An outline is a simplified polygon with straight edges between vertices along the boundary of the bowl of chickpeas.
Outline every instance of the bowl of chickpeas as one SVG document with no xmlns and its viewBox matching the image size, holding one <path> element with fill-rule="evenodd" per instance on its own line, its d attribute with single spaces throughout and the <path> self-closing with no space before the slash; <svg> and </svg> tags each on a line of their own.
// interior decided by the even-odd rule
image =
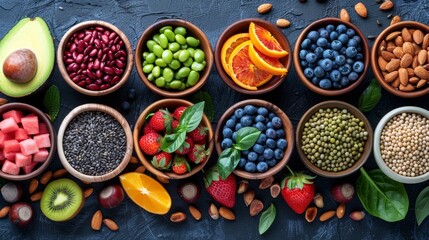
<svg viewBox="0 0 429 240">
<path fill-rule="evenodd" d="M 196 26 L 188 21 L 177 19 L 165 19 L 157 22 L 147 28 L 142 34 L 137 44 L 135 54 L 135 65 L 138 74 L 142 81 L 149 89 L 158 94 L 165 97 L 178 98 L 186 96 L 196 92 L 207 82 L 213 63 L 213 53 L 210 42 L 204 32 Z"/>
<path fill-rule="evenodd" d="M 429 179 L 429 112 L 425 109 L 413 106 L 407 106 L 394 109 L 385 115 L 379 122 L 374 133 L 373 152 L 376 162 L 379 167 L 386 175 L 394 180 L 402 183 L 413 184 L 423 182 Z"/>
</svg>

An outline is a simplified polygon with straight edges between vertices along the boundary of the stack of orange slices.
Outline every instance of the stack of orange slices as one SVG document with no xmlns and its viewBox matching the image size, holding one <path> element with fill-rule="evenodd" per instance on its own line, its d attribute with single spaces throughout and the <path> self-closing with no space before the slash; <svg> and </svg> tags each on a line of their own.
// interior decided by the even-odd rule
<svg viewBox="0 0 429 240">
<path fill-rule="evenodd" d="M 284 76 L 289 70 L 278 60 L 288 55 L 288 52 L 284 50 L 275 37 L 266 29 L 251 22 L 249 26 L 249 33 L 241 33 L 231 36 L 223 45 L 221 51 L 221 60 L 224 69 L 237 85 L 248 90 L 255 90 L 270 80 L 275 75 Z"/>
</svg>

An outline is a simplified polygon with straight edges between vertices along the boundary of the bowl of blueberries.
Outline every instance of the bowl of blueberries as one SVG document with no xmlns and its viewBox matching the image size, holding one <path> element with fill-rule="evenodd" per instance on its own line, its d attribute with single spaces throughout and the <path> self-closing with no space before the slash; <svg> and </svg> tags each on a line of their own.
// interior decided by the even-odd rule
<svg viewBox="0 0 429 240">
<path fill-rule="evenodd" d="M 256 99 L 249 99 L 237 103 L 228 108 L 219 120 L 215 133 L 215 147 L 218 154 L 230 147 L 234 144 L 237 131 L 244 127 L 255 127 L 261 132 L 255 144 L 247 150 L 241 152 L 240 160 L 238 165 L 234 172 L 237 176 L 247 179 L 262 179 L 273 175 L 282 170 L 290 159 L 294 146 L 294 130 L 291 122 L 285 113 L 277 106 L 267 101 Z"/>
<path fill-rule="evenodd" d="M 369 67 L 369 59 L 370 57 L 369 48 L 364 35 L 357 27 L 350 23 L 336 18 L 325 18 L 316 21 L 305 28 L 298 38 L 294 51 L 294 63 L 298 76 L 303 84 L 312 91 L 318 94 L 326 96 L 338 96 L 350 92 L 362 82 Z"/>
</svg>

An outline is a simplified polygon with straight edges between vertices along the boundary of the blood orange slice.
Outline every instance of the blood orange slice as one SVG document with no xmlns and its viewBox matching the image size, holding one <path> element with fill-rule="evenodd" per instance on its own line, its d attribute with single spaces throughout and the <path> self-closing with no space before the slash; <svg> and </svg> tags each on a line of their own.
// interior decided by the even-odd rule
<svg viewBox="0 0 429 240">
<path fill-rule="evenodd" d="M 285 51 L 277 40 L 268 30 L 262 27 L 251 22 L 249 26 L 249 36 L 252 43 L 256 48 L 264 54 L 270 57 L 280 58 L 286 56 L 289 52 Z"/>
<path fill-rule="evenodd" d="M 242 43 L 246 41 L 250 40 L 249 35 L 248 33 L 240 33 L 232 36 L 223 44 L 221 51 L 221 56 L 222 66 L 229 76 L 230 75 L 228 63 L 231 54 L 236 47 Z"/>
<path fill-rule="evenodd" d="M 269 73 L 274 75 L 278 75 L 282 76 L 288 72 L 288 69 L 284 67 L 282 63 L 280 62 L 278 58 L 273 58 L 266 55 L 262 53 L 251 44 L 249 47 L 249 56 L 252 61 L 258 68 L 263 70 Z"/>
<path fill-rule="evenodd" d="M 252 44 L 251 41 L 246 41 L 238 46 L 231 54 L 228 64 L 230 68 L 230 73 L 231 77 L 235 83 L 243 88 L 250 90 L 257 90 L 257 87 L 261 86 L 267 82 L 271 79 L 273 75 L 265 71 L 258 68 L 251 60 L 249 56 L 249 46 Z"/>
</svg>

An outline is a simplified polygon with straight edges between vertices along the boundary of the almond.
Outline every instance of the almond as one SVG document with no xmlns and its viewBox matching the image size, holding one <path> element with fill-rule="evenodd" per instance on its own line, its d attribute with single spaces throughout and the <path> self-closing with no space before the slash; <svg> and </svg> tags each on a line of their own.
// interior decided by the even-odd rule
<svg viewBox="0 0 429 240">
<path fill-rule="evenodd" d="M 101 228 L 102 220 L 103 218 L 101 210 L 97 210 L 93 215 L 91 222 L 91 228 L 96 231 L 100 230 Z"/>
<path fill-rule="evenodd" d="M 305 212 L 305 217 L 306 221 L 310 223 L 313 222 L 317 215 L 318 210 L 317 209 L 317 208 L 313 206 L 308 208 L 307 208 Z"/>
<path fill-rule="evenodd" d="M 235 214 L 229 209 L 223 206 L 221 206 L 219 210 L 220 217 L 221 215 L 224 219 L 232 221 L 236 219 Z"/>
<path fill-rule="evenodd" d="M 6 98 L 0 98 L 0 106 L 5 104 L 9 102 L 8 101 Z"/>
<path fill-rule="evenodd" d="M 404 86 L 406 86 L 408 83 L 408 71 L 404 68 L 400 68 L 398 71 L 399 79 L 400 83 Z"/>
<path fill-rule="evenodd" d="M 170 219 L 171 222 L 178 223 L 185 221 L 187 217 L 185 213 L 181 212 L 174 212 L 176 213 L 171 214 Z"/>
<path fill-rule="evenodd" d="M 103 223 L 112 231 L 117 231 L 119 228 L 116 222 L 110 219 L 106 218 L 107 219 L 103 219 Z"/>
<path fill-rule="evenodd" d="M 281 191 L 281 187 L 279 183 L 277 183 L 273 184 L 270 188 L 270 193 L 272 197 L 273 198 L 277 198 Z"/>
<path fill-rule="evenodd" d="M 404 42 L 403 38 L 401 37 L 403 36 L 397 36 L 394 41 L 397 46 L 402 46 Z"/>
<path fill-rule="evenodd" d="M 34 178 L 30 181 L 28 189 L 29 193 L 29 194 L 33 194 L 37 189 L 39 184 L 39 181 L 36 179 Z"/>
<path fill-rule="evenodd" d="M 401 83 L 399 86 L 399 90 L 402 91 L 408 92 L 413 91 L 415 90 L 414 86 L 412 84 L 408 84 L 405 86 L 404 87 Z"/>
<path fill-rule="evenodd" d="M 410 68 L 406 68 L 408 73 L 409 78 L 410 77 L 414 77 L 415 76 L 414 71 L 414 69 L 409 67 Z"/>
<path fill-rule="evenodd" d="M 378 64 L 379 68 L 383 71 L 386 71 L 386 66 L 388 62 L 382 57 L 380 55 L 378 58 Z"/>
<path fill-rule="evenodd" d="M 144 173 L 146 170 L 145 166 L 142 165 L 138 167 L 133 171 L 135 172 Z"/>
<path fill-rule="evenodd" d="M 340 15 L 340 19 L 347 22 L 350 22 L 350 18 L 349 14 L 347 10 L 343 8 L 342 10 L 341 8 Z"/>
<path fill-rule="evenodd" d="M 336 213 L 336 211 L 328 211 L 324 213 L 319 217 L 319 219 L 322 223 L 323 222 L 328 220 L 332 218 Z"/>
<path fill-rule="evenodd" d="M 38 192 L 37 192 L 30 196 L 30 200 L 33 202 L 39 201 L 41 198 L 43 193 L 44 192 L 40 191 Z"/>
<path fill-rule="evenodd" d="M 379 48 L 380 52 L 386 49 L 387 44 L 385 40 L 381 40 L 383 41 L 380 43 L 380 50 Z"/>
<path fill-rule="evenodd" d="M 139 163 L 138 159 L 134 156 L 133 155 L 130 159 L 129 163 L 134 164 L 138 164 Z"/>
<path fill-rule="evenodd" d="M 414 31 L 413 36 L 413 41 L 417 44 L 422 44 L 424 36 L 423 32 L 420 30 L 418 29 Z"/>
<path fill-rule="evenodd" d="M 396 15 L 392 18 L 392 19 L 390 23 L 390 25 L 393 25 L 400 22 L 401 20 L 400 16 Z"/>
<path fill-rule="evenodd" d="M 400 60 L 398 59 L 392 59 L 386 66 L 386 71 L 391 72 L 398 70 L 400 66 Z"/>
<path fill-rule="evenodd" d="M 419 66 L 418 60 L 418 56 L 414 56 L 412 64 L 412 68 L 417 68 L 415 67 Z"/>
<path fill-rule="evenodd" d="M 410 77 L 409 79 L 409 83 L 416 85 L 420 80 L 420 78 L 416 77 Z"/>
<path fill-rule="evenodd" d="M 313 201 L 315 205 L 319 208 L 323 208 L 324 206 L 324 200 L 323 196 L 319 193 L 316 193 L 313 198 Z"/>
<path fill-rule="evenodd" d="M 351 213 L 350 213 L 349 217 L 353 220 L 358 221 L 362 220 L 365 216 L 365 213 L 362 211 L 355 211 Z"/>
<path fill-rule="evenodd" d="M 52 176 L 52 171 L 48 171 L 44 174 L 43 175 L 40 180 L 40 182 L 42 185 L 46 185 L 48 183 Z"/>
<path fill-rule="evenodd" d="M 272 9 L 272 4 L 268 3 L 266 3 L 259 5 L 259 7 L 257 9 L 258 13 L 260 14 L 264 14 L 268 12 Z"/>
<path fill-rule="evenodd" d="M 252 216 L 252 217 L 257 215 L 261 212 L 264 207 L 264 204 L 262 203 L 263 202 L 257 199 L 254 199 L 250 205 L 250 210 L 249 208 L 250 216 Z"/>
<path fill-rule="evenodd" d="M 413 42 L 414 54 L 414 55 L 418 55 L 418 53 L 421 52 L 419 51 L 423 49 L 419 46 L 421 45 L 418 45 L 414 43 Z"/>
<path fill-rule="evenodd" d="M 422 45 L 422 49 L 429 50 L 427 49 L 429 46 L 429 33 L 425 35 L 423 39 Z"/>
<path fill-rule="evenodd" d="M 360 3 L 357 3 L 354 7 L 355 10 L 358 15 L 363 18 L 367 18 L 368 15 L 367 10 L 365 6 L 362 2 L 358 2 Z"/>
<path fill-rule="evenodd" d="M 426 70 L 421 66 L 416 66 L 418 67 L 414 68 L 414 72 L 416 76 L 422 79 L 429 80 L 429 72 Z"/>
<path fill-rule="evenodd" d="M 392 72 L 391 72 L 384 76 L 384 78 L 385 82 L 389 83 L 393 82 L 397 77 L 398 79 L 399 74 L 398 71 L 394 71 Z"/>
<path fill-rule="evenodd" d="M 337 208 L 336 211 L 336 215 L 338 219 L 342 219 L 344 217 L 345 211 L 345 203 L 341 203 Z"/>
<path fill-rule="evenodd" d="M 389 33 L 385 39 L 386 41 L 390 41 L 395 39 L 397 37 L 401 35 L 401 32 L 399 31 L 393 31 L 395 32 L 391 32 L 390 35 Z"/>
<path fill-rule="evenodd" d="M 54 178 L 60 178 L 64 177 L 67 173 L 67 170 L 65 169 L 59 169 L 55 171 L 52 176 Z"/>
<path fill-rule="evenodd" d="M 380 10 L 387 11 L 393 8 L 394 7 L 394 3 L 392 1 L 388 0 L 384 2 L 379 6 L 379 8 Z"/>
<path fill-rule="evenodd" d="M 169 179 L 164 177 L 160 176 L 157 175 L 156 177 L 158 181 L 165 184 L 169 184 Z"/>
<path fill-rule="evenodd" d="M 247 191 L 249 183 L 248 182 L 248 181 L 243 179 L 243 180 L 240 181 L 238 185 L 237 192 L 237 194 L 241 194 Z"/>
<path fill-rule="evenodd" d="M 417 83 L 416 88 L 420 88 L 426 85 L 427 84 L 427 80 L 422 79 Z"/>
<path fill-rule="evenodd" d="M 276 22 L 276 25 L 281 28 L 286 28 L 290 26 L 291 24 L 289 20 L 284 19 L 280 18 L 282 19 L 278 19 Z"/>
<path fill-rule="evenodd" d="M 401 35 L 404 41 L 407 42 L 412 42 L 412 36 L 407 28 L 403 28 L 401 32 Z"/>
<path fill-rule="evenodd" d="M 217 220 L 219 217 L 219 211 L 217 207 L 212 203 L 210 206 L 208 211 L 210 216 L 212 219 Z"/>
<path fill-rule="evenodd" d="M 390 84 L 391 86 L 396 89 L 399 87 L 400 83 L 399 78 L 397 78 L 392 82 Z"/>
<path fill-rule="evenodd" d="M 255 191 L 253 190 L 248 190 L 244 193 L 243 198 L 246 206 L 249 206 L 253 200 L 255 196 Z"/>
<path fill-rule="evenodd" d="M 395 56 L 395 57 L 399 59 L 402 58 L 402 57 L 404 54 L 403 48 L 399 46 L 398 46 L 394 48 L 393 53 Z"/>
<path fill-rule="evenodd" d="M 260 180 L 259 189 L 265 189 L 270 187 L 274 181 L 274 177 L 272 176 L 270 176 Z"/>
<path fill-rule="evenodd" d="M 403 55 L 401 59 L 400 66 L 401 67 L 405 68 L 411 65 L 413 61 L 413 58 L 411 54 L 407 53 Z"/>
<path fill-rule="evenodd" d="M 392 59 L 394 59 L 396 57 L 392 52 L 386 51 L 382 51 L 381 54 L 382 57 L 388 62 Z"/>
<path fill-rule="evenodd" d="M 408 53 L 412 55 L 413 57 L 414 55 L 414 48 L 413 44 L 409 42 L 405 42 L 402 47 L 402 49 L 404 53 Z"/>
<path fill-rule="evenodd" d="M 3 218 L 7 216 L 9 212 L 10 208 L 10 206 L 4 206 L 0 211 L 0 218 Z"/>
<path fill-rule="evenodd" d="M 83 193 L 84 198 L 87 198 L 91 196 L 94 190 L 93 188 L 88 188 L 84 190 Z"/>
<path fill-rule="evenodd" d="M 420 50 L 417 56 L 418 56 L 418 62 L 420 65 L 424 65 L 426 63 L 427 59 L 427 55 L 428 55 L 426 50 Z"/>
<path fill-rule="evenodd" d="M 198 221 L 202 218 L 202 215 L 200 211 L 194 206 L 190 205 L 189 207 L 189 211 L 193 218 Z"/>
</svg>

